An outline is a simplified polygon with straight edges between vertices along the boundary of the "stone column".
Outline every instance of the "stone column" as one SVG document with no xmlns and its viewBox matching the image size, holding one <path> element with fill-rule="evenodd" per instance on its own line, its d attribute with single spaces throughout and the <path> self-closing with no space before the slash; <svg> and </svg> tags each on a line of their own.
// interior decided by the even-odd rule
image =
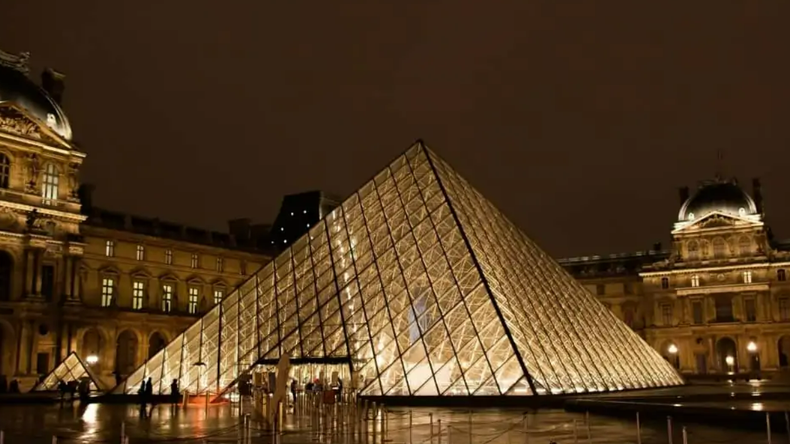
<svg viewBox="0 0 790 444">
<path fill-rule="evenodd" d="M 27 374 L 38 374 L 34 372 L 33 361 L 36 360 L 37 354 L 38 337 L 35 321 L 30 320 L 32 321 L 28 321 L 29 327 L 29 341 L 27 369 Z"/>
<path fill-rule="evenodd" d="M 35 250 L 31 248 L 26 248 L 24 252 L 24 275 L 25 277 L 23 297 L 28 297 L 34 294 L 35 272 Z"/>
<path fill-rule="evenodd" d="M 82 258 L 78 256 L 74 256 L 72 260 L 71 275 L 72 273 L 71 282 L 72 287 L 71 294 L 74 301 L 82 301 L 83 297 L 82 292 L 82 286 L 80 270 L 81 262 Z"/>
<path fill-rule="evenodd" d="M 72 294 L 73 266 L 73 260 L 72 256 L 67 255 L 63 257 L 62 277 L 62 292 L 64 301 L 68 301 L 73 298 Z"/>
</svg>

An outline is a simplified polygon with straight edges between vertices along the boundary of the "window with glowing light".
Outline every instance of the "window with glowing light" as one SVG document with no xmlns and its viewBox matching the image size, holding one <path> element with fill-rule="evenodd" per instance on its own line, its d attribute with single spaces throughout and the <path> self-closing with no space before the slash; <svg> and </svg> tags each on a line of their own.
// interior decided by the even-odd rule
<svg viewBox="0 0 790 444">
<path fill-rule="evenodd" d="M 216 260 L 216 271 L 221 273 L 222 272 L 224 271 L 224 261 L 222 257 L 217 257 Z"/>
<path fill-rule="evenodd" d="M 220 303 L 224 297 L 225 293 L 225 291 L 221 289 L 215 289 L 214 292 L 214 301 L 215 305 Z"/>
<path fill-rule="evenodd" d="M 166 250 L 165 251 L 165 264 L 170 265 L 174 264 L 173 263 L 173 254 L 172 250 L 168 249 Z"/>
<path fill-rule="evenodd" d="M 188 294 L 188 312 L 191 314 L 196 314 L 198 309 L 199 297 L 199 289 L 196 287 L 189 287 Z"/>
<path fill-rule="evenodd" d="M 105 243 L 105 256 L 108 257 L 114 257 L 115 253 L 115 242 L 112 240 L 107 240 Z"/>
<path fill-rule="evenodd" d="M 141 261 L 145 260 L 145 249 L 143 245 L 137 245 L 136 248 L 136 260 Z"/>
<path fill-rule="evenodd" d="M 109 307 L 114 304 L 115 288 L 115 279 L 111 277 L 106 277 L 102 279 L 102 307 Z"/>
<path fill-rule="evenodd" d="M 172 306 L 173 298 L 174 288 L 172 284 L 162 284 L 162 312 L 169 312 L 172 310 Z"/>
<path fill-rule="evenodd" d="M 752 282 L 752 272 L 750 271 L 744 271 L 743 274 L 743 282 L 747 284 L 751 284 Z"/>
<path fill-rule="evenodd" d="M 59 174 L 58 170 L 54 164 L 50 163 L 46 165 L 43 177 L 42 191 L 43 203 L 50 204 L 58 199 Z"/>
<path fill-rule="evenodd" d="M 198 254 L 194 253 L 191 256 L 191 268 L 195 269 L 198 268 L 199 264 L 199 258 Z"/>
<path fill-rule="evenodd" d="M 698 275 L 693 275 L 691 278 L 691 286 L 694 287 L 699 287 L 700 285 L 700 279 Z"/>
<path fill-rule="evenodd" d="M 145 291 L 145 286 L 144 282 L 140 281 L 133 281 L 132 304 L 132 308 L 136 310 L 140 310 L 143 308 Z"/>
</svg>

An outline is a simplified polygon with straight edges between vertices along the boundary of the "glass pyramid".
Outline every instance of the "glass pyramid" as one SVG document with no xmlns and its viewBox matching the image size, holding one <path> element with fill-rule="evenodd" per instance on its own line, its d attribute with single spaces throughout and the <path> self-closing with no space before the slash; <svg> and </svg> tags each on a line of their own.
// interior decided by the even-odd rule
<svg viewBox="0 0 790 444">
<path fill-rule="evenodd" d="M 258 363 L 276 361 L 284 352 L 292 358 L 315 361 L 345 359 L 356 377 L 361 379 L 362 396 L 527 395 L 583 393 L 675 385 L 683 383 L 670 364 L 603 306 L 469 184 L 420 141 L 373 178 L 292 245 L 114 389 L 114 393 L 133 393 L 144 378 L 151 377 L 155 393 L 166 393 L 173 378 L 190 393 L 223 393 L 235 384 L 238 377 Z"/>
<path fill-rule="evenodd" d="M 90 380 L 89 387 L 91 392 L 95 392 L 100 390 L 100 386 L 97 379 L 91 374 L 87 367 L 78 356 L 75 352 L 71 352 L 61 363 L 40 382 L 34 386 L 31 392 L 48 391 L 58 391 L 58 385 L 60 381 L 67 383 L 74 381 L 78 382 L 83 378 L 87 378 Z"/>
</svg>

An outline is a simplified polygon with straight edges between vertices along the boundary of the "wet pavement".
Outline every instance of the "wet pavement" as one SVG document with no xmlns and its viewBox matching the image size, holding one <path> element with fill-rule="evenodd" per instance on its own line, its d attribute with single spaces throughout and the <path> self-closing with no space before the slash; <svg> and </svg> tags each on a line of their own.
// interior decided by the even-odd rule
<svg viewBox="0 0 790 444">
<path fill-rule="evenodd" d="M 0 428 L 5 434 L 5 444 L 51 444 L 53 435 L 57 436 L 57 443 L 120 443 L 122 430 L 129 438 L 129 443 L 256 443 L 417 444 L 564 444 L 569 443 L 616 444 L 637 442 L 637 421 L 589 415 L 589 426 L 585 413 L 570 413 L 560 410 L 542 410 L 538 411 L 478 409 L 472 411 L 461 409 L 398 408 L 369 415 L 369 420 L 361 420 L 361 412 L 349 404 L 319 410 L 301 403 L 296 413 L 287 414 L 283 434 L 274 434 L 264 423 L 260 411 L 247 404 L 242 408 L 228 404 L 212 406 L 192 405 L 185 408 L 166 405 L 155 406 L 142 418 L 139 407 L 130 405 L 91 404 L 84 408 L 78 402 L 72 405 L 0 405 Z M 682 427 L 687 426 L 688 443 L 726 444 L 767 442 L 765 431 L 741 431 L 675 421 L 673 425 L 674 442 L 682 443 Z M 641 442 L 645 444 L 668 443 L 666 421 L 642 421 Z M 774 430 L 774 442 L 787 441 L 784 430 Z M 248 427 L 239 411 L 250 412 Z"/>
</svg>

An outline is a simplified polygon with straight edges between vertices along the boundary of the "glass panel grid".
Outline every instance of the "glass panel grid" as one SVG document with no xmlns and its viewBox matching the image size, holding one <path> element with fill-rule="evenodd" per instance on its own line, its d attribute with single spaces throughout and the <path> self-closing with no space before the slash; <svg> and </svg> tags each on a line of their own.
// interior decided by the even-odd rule
<svg viewBox="0 0 790 444">
<path fill-rule="evenodd" d="M 292 357 L 348 357 L 362 379 L 362 395 L 534 395 L 587 392 L 680 384 L 679 375 L 653 350 L 612 315 L 450 167 L 421 144 L 416 144 L 310 229 L 308 233 L 231 293 L 200 321 L 179 336 L 115 389 L 114 393 L 134 393 L 143 379 L 152 377 L 156 393 L 167 393 L 171 379 L 180 379 L 182 388 L 192 393 L 225 392 L 262 357 L 275 359 L 285 352 Z M 58 375 L 74 373 L 67 366 Z"/>
</svg>

